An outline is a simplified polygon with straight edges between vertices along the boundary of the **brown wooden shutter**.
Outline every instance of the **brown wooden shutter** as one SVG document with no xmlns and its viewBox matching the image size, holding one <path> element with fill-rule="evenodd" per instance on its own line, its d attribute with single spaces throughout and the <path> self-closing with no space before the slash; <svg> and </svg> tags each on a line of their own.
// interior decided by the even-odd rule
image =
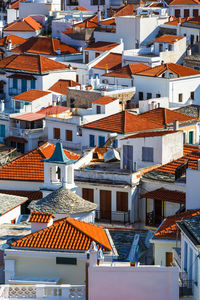
<svg viewBox="0 0 200 300">
<path fill-rule="evenodd" d="M 126 192 L 117 192 L 117 211 L 121 211 L 128 212 L 128 193 Z"/>
<path fill-rule="evenodd" d="M 54 139 L 60 139 L 60 128 L 54 128 Z"/>
<path fill-rule="evenodd" d="M 94 190 L 92 189 L 83 188 L 82 191 L 82 195 L 83 199 L 90 201 L 90 202 L 94 202 Z"/>
<path fill-rule="evenodd" d="M 72 141 L 72 130 L 66 130 L 66 140 L 68 141 Z"/>
</svg>

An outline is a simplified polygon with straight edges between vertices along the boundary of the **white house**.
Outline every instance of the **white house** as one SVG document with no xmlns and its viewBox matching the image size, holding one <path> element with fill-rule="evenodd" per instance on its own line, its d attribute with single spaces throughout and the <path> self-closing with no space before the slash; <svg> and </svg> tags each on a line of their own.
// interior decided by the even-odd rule
<svg viewBox="0 0 200 300">
<path fill-rule="evenodd" d="M 200 15 L 200 7 L 198 2 L 194 1 L 187 1 L 181 0 L 183 1 L 174 0 L 170 2 L 168 7 L 170 16 L 174 16 L 177 18 L 182 17 L 180 18 L 197 17 Z"/>
</svg>

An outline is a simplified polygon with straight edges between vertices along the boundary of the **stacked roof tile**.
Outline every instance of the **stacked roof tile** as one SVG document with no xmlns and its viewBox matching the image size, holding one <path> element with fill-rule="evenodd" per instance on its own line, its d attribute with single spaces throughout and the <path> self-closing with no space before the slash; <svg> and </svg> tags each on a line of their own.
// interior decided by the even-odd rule
<svg viewBox="0 0 200 300">
<path fill-rule="evenodd" d="M 35 212 L 34 212 L 32 212 L 30 218 L 29 217 L 29 222 L 38 223 L 50 223 L 48 222 L 52 219 L 53 215 L 52 213 Z"/>
<path fill-rule="evenodd" d="M 159 188 L 161 189 L 154 190 L 141 195 L 144 198 L 148 198 L 157 200 L 162 201 L 164 201 L 176 203 L 185 204 L 185 193 L 177 191 L 168 190 L 163 188 Z"/>
<path fill-rule="evenodd" d="M 150 69 L 151 69 L 151 67 L 145 64 L 141 63 L 138 63 L 134 64 L 129 64 L 123 67 L 119 68 L 117 70 L 105 74 L 102 76 L 111 77 L 128 78 L 132 78 L 132 75 L 136 74 L 142 71 L 144 71 Z"/>
<path fill-rule="evenodd" d="M 5 46 L 3 47 L 7 46 L 7 45 L 9 41 L 10 40 L 13 46 L 14 44 L 14 46 L 17 45 L 22 44 L 27 40 L 23 38 L 16 35 L 8 35 L 0 39 L 0 46 Z"/>
<path fill-rule="evenodd" d="M 122 55 L 117 53 L 109 53 L 106 57 L 101 60 L 95 65 L 94 64 L 93 68 L 108 70 L 114 70 L 120 68 L 122 63 Z"/>
<path fill-rule="evenodd" d="M 7 25 L 4 29 L 4 31 L 37 31 L 41 29 L 42 27 L 40 23 L 39 23 L 31 17 L 29 16 L 28 16 L 24 18 L 13 22 Z"/>
<path fill-rule="evenodd" d="M 62 94 L 62 95 L 66 95 L 67 93 L 67 88 L 70 87 L 81 86 L 81 84 L 79 84 L 79 83 L 72 80 L 59 79 L 56 83 L 52 85 L 49 89 L 51 91 Z"/>
<path fill-rule="evenodd" d="M 166 35 L 163 35 L 155 39 L 155 42 L 164 43 L 174 43 L 184 38 L 183 36 L 170 35 L 164 34 Z"/>
</svg>

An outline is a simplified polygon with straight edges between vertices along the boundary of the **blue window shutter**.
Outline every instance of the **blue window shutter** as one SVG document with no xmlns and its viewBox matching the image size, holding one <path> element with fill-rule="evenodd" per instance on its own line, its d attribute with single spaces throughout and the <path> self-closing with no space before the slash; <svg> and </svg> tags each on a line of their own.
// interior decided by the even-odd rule
<svg viewBox="0 0 200 300">
<path fill-rule="evenodd" d="M 113 148 L 117 148 L 118 146 L 118 140 L 116 138 L 113 142 Z"/>
<path fill-rule="evenodd" d="M 27 90 L 27 80 L 23 79 L 22 80 L 22 92 L 28 91 Z"/>
<path fill-rule="evenodd" d="M 89 141 L 90 147 L 94 147 L 95 145 L 95 136 L 93 135 L 89 135 Z"/>
<path fill-rule="evenodd" d="M 1 137 L 5 137 L 5 125 L 0 125 L 0 135 Z"/>
<path fill-rule="evenodd" d="M 99 147 L 103 147 L 103 146 L 105 143 L 105 137 L 103 136 L 98 136 L 98 145 Z"/>
<path fill-rule="evenodd" d="M 142 161 L 151 162 L 153 162 L 153 148 L 151 147 L 142 147 Z"/>
<path fill-rule="evenodd" d="M 18 87 L 18 82 L 17 78 L 13 78 L 13 88 L 17 89 Z"/>
<path fill-rule="evenodd" d="M 132 171 L 133 167 L 133 146 L 127 145 L 123 145 L 123 167 Z"/>
<path fill-rule="evenodd" d="M 31 80 L 31 89 L 35 89 L 35 80 Z"/>
</svg>

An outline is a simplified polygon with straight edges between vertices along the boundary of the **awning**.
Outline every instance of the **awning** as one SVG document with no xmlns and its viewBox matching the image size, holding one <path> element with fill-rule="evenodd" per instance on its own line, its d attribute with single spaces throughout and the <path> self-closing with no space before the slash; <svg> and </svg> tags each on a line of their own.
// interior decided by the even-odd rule
<svg viewBox="0 0 200 300">
<path fill-rule="evenodd" d="M 10 136 L 5 138 L 4 139 L 5 142 L 8 141 L 19 143 L 27 143 L 28 141 L 26 139 L 19 137 Z"/>
<path fill-rule="evenodd" d="M 21 74 L 13 74 L 7 77 L 8 78 L 14 78 L 21 79 L 32 80 L 36 80 L 36 79 L 33 75 Z"/>
<path fill-rule="evenodd" d="M 176 191 L 167 190 L 163 188 L 161 188 L 150 192 L 144 193 L 146 194 L 141 194 L 141 197 L 144 198 L 148 198 L 157 200 L 170 202 L 182 204 L 185 204 L 185 193 Z"/>
</svg>

